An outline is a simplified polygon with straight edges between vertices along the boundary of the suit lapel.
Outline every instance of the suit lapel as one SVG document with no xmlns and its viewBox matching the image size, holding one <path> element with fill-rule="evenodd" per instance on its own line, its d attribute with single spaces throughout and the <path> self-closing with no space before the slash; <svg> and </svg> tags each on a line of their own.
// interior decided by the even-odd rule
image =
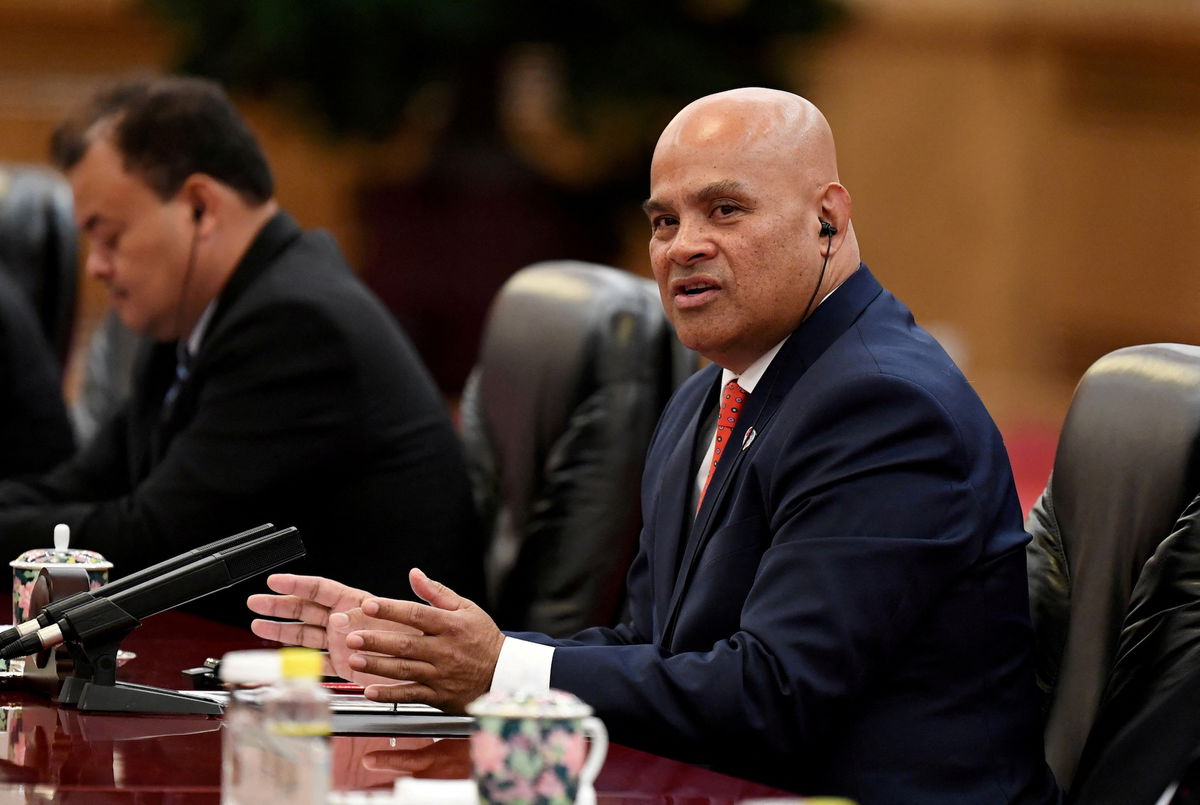
<svg viewBox="0 0 1200 805">
<path fill-rule="evenodd" d="M 794 332 L 778 353 L 748 399 L 728 442 L 737 452 L 729 452 L 719 461 L 701 507 L 687 536 L 661 634 L 660 644 L 669 649 L 674 641 L 674 631 L 684 599 L 693 579 L 702 554 L 711 536 L 725 521 L 720 515 L 724 512 L 746 462 L 756 449 L 755 443 L 766 434 L 783 401 L 808 368 L 850 327 L 870 302 L 883 291 L 864 264 L 859 269 Z M 680 533 L 676 530 L 657 530 L 655 534 Z"/>
<path fill-rule="evenodd" d="M 147 364 L 146 382 L 140 385 L 145 391 L 139 409 L 138 427 L 143 435 L 139 458 L 136 467 L 140 478 L 144 478 L 161 460 L 172 439 L 193 417 L 199 380 L 205 371 L 206 347 L 220 338 L 225 314 L 254 282 L 265 272 L 277 255 L 303 234 L 298 225 L 286 212 L 278 212 L 266 223 L 249 246 L 220 294 L 188 377 L 183 383 L 169 411 L 163 411 L 163 399 L 175 376 L 176 356 L 176 342 L 153 345 Z"/>
<path fill-rule="evenodd" d="M 130 409 L 130 424 L 127 448 L 133 479 L 136 484 L 145 478 L 161 456 L 163 438 L 161 416 L 163 398 L 174 374 L 175 355 L 173 342 L 168 344 L 151 342 L 144 346 L 135 363 L 134 395 Z"/>
<path fill-rule="evenodd" d="M 709 388 L 701 397 L 702 402 L 694 407 L 683 433 L 674 446 L 667 461 L 662 488 L 659 493 L 653 526 L 655 535 L 653 571 L 655 614 L 653 626 L 656 636 L 661 634 L 676 580 L 680 557 L 691 519 L 689 510 L 695 473 L 694 460 L 695 446 L 705 419 L 705 414 L 716 402 L 716 382 L 720 377 L 718 368 L 712 366 Z"/>
<path fill-rule="evenodd" d="M 778 355 L 754 393 L 750 394 L 731 436 L 723 458 L 719 461 L 700 508 L 687 534 L 681 561 L 672 567 L 676 572 L 664 626 L 664 636 L 669 642 L 674 623 L 700 556 L 718 522 L 715 516 L 722 508 L 732 486 L 730 482 L 737 475 L 745 457 L 753 447 L 753 441 L 747 441 L 746 434 L 753 428 L 756 434 L 766 428 L 778 407 L 782 396 L 769 389 L 767 383 L 779 368 Z M 696 468 L 691 466 L 690 471 L 689 477 L 694 476 Z M 682 525 L 686 529 L 688 521 L 685 517 Z"/>
</svg>

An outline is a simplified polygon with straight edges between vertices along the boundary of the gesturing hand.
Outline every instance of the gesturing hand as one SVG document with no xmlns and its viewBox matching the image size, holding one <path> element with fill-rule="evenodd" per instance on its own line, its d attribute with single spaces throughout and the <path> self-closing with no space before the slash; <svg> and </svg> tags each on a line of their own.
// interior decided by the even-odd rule
<svg viewBox="0 0 1200 805">
<path fill-rule="evenodd" d="M 424 702 L 451 712 L 461 712 L 468 703 L 489 689 L 504 636 L 489 616 L 474 603 L 424 575 L 419 569 L 413 569 L 408 575 L 413 591 L 428 604 L 369 597 L 362 602 L 361 609 L 366 616 L 387 622 L 389 628 L 352 631 L 345 640 L 350 650 L 349 665 L 354 671 L 411 681 L 407 686 L 368 686 L 365 696 L 376 700 L 396 702 Z"/>
<path fill-rule="evenodd" d="M 349 632 L 356 629 L 374 629 L 381 630 L 402 628 L 397 624 L 370 618 L 361 612 L 360 604 L 371 594 L 326 578 L 288 574 L 273 574 L 267 578 L 268 587 L 280 595 L 256 594 L 248 597 L 247 606 L 255 613 L 271 617 L 290 618 L 290 622 L 256 619 L 251 622 L 251 630 L 260 637 L 288 644 L 328 650 L 333 673 L 364 685 L 395 681 L 355 673 L 348 663 L 349 651 L 344 640 Z"/>
</svg>

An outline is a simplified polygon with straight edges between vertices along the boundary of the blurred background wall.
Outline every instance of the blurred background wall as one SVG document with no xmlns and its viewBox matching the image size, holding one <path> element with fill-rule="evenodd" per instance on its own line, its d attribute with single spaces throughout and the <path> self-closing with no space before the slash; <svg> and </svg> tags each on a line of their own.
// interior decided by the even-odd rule
<svg viewBox="0 0 1200 805">
<path fill-rule="evenodd" d="M 948 346 L 1009 436 L 1056 432 L 1076 379 L 1091 361 L 1117 346 L 1154 341 L 1200 342 L 1200 285 L 1192 264 L 1200 254 L 1200 5 L 1193 0 L 856 0 L 805 4 L 810 17 L 773 37 L 737 22 L 742 0 L 696 0 L 690 3 L 639 4 L 645 49 L 701 87 L 713 48 L 692 45 L 672 8 L 699 9 L 718 38 L 728 23 L 732 56 L 747 59 L 768 48 L 776 86 L 802 92 L 824 109 L 834 129 L 865 261 Z M 0 0 L 0 161 L 42 163 L 52 125 L 98 85 L 131 72 L 166 72 L 186 63 L 240 77 L 233 94 L 264 143 L 276 173 L 280 200 L 307 226 L 326 226 L 411 332 L 451 398 L 472 360 L 485 303 L 509 272 L 533 260 L 570 257 L 608 262 L 648 275 L 641 211 L 651 143 L 679 104 L 651 98 L 634 112 L 601 97 L 581 117 L 563 98 L 562 54 L 540 47 L 508 49 L 503 59 L 477 63 L 469 103 L 446 104 L 444 81 L 417 82 L 434 52 L 452 62 L 480 58 L 476 47 L 411 53 L 413 80 L 394 128 L 331 127 L 297 99 L 296 86 L 252 79 L 266 67 L 198 62 L 194 3 L 159 1 L 153 9 L 130 0 Z M 623 52 L 638 42 L 584 19 L 574 44 L 635 95 L 656 84 L 656 75 L 622 74 Z M 101 290 L 84 281 L 75 336 L 85 337 L 105 308 Z M 503 131 L 509 146 L 502 156 L 466 134 L 490 126 Z M 337 53 L 308 46 L 318 74 L 338 69 Z M 380 105 L 390 97 L 387 80 L 341 75 L 371 89 Z M 306 4 L 260 2 L 275 13 Z M 414 46 L 397 35 L 396 51 Z"/>
</svg>

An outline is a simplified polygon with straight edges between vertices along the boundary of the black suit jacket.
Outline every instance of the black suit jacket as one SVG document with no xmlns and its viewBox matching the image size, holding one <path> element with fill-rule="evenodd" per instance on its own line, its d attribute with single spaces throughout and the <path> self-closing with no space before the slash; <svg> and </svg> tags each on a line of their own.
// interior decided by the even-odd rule
<svg viewBox="0 0 1200 805">
<path fill-rule="evenodd" d="M 0 264 L 0 479 L 47 471 L 72 454 L 74 442 L 62 395 L 59 367 L 45 340 L 33 309 L 21 290 L 5 273 L 5 268 Z"/>
<path fill-rule="evenodd" d="M 630 620 L 615 629 L 593 629 L 556 643 L 550 684 L 573 691 L 594 706 L 617 740 L 810 794 L 837 794 L 862 803 L 1046 803 L 1059 796 L 1043 757 L 1032 662 L 1021 515 L 1002 439 L 977 397 L 945 353 L 862 266 L 788 339 L 747 401 L 693 525 L 688 512 L 697 440 L 720 387 L 720 367 L 707 367 L 684 384 L 665 410 L 649 452 L 643 485 L 644 530 L 629 580 Z"/>
<path fill-rule="evenodd" d="M 264 227 L 223 289 L 189 374 L 173 405 L 164 411 L 163 398 L 175 372 L 175 344 L 155 344 L 140 358 L 133 398 L 78 457 L 33 482 L 0 484 L 0 543 L 9 554 L 48 543 L 56 521 L 73 526 L 72 544 L 100 551 L 124 573 L 262 522 L 299 526 L 308 557 L 282 570 L 326 575 L 372 591 L 395 591 L 397 577 L 414 565 L 474 597 L 482 594 L 481 550 L 461 448 L 442 401 L 421 361 L 391 316 L 350 271 L 328 235 L 303 232 L 282 212 Z M 234 622 L 249 622 L 244 596 L 263 587 L 259 581 L 197 603 L 194 611 Z"/>
</svg>

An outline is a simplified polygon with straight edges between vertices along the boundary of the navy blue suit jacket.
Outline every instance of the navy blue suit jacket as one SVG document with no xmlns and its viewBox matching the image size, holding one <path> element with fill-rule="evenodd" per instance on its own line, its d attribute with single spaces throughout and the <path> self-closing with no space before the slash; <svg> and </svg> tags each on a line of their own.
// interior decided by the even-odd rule
<svg viewBox="0 0 1200 805">
<path fill-rule="evenodd" d="M 1045 803 L 1059 797 L 1043 757 L 1033 669 L 1021 514 L 1002 437 L 961 372 L 863 265 L 790 337 L 750 396 L 693 525 L 688 512 L 698 433 L 716 402 L 721 370 L 712 365 L 685 382 L 665 410 L 649 451 L 643 485 L 644 531 L 630 577 L 630 620 L 614 629 L 592 629 L 555 644 L 551 685 L 573 691 L 594 706 L 618 741 L 810 794 L 839 794 L 864 803 Z"/>
</svg>

